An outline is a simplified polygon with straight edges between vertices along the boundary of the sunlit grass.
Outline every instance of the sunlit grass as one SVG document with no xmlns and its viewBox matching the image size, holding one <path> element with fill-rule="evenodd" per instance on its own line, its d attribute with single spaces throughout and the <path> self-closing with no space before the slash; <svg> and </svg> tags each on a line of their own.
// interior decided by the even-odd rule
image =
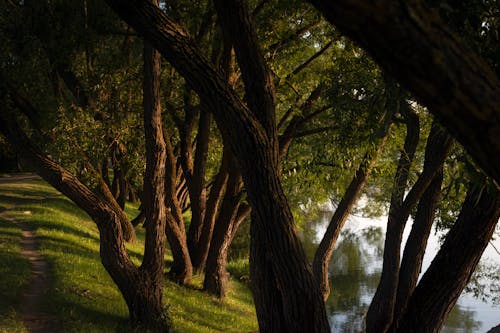
<svg viewBox="0 0 500 333">
<path fill-rule="evenodd" d="M 26 181 L 21 184 L 0 184 L 0 207 L 8 210 L 8 215 L 27 222 L 36 232 L 41 253 L 49 263 L 52 277 L 51 286 L 44 307 L 59 320 L 65 332 L 135 332 L 128 326 L 128 311 L 125 303 L 111 279 L 100 262 L 98 232 L 95 225 L 88 216 L 67 199 L 41 181 Z M 257 329 L 255 313 L 251 296 L 247 287 L 237 281 L 231 281 L 228 299 L 220 301 L 199 290 L 202 284 L 201 277 L 195 277 L 190 288 L 182 287 L 167 280 L 164 299 L 173 325 L 173 330 L 178 333 L 215 332 L 247 332 Z M 19 245 L 20 230 L 2 220 L 0 251 L 6 248 L 9 252 L 9 258 L 0 257 L 0 266 L 4 267 L 6 262 L 16 262 L 9 268 L 16 279 L 7 280 L 2 270 L 0 286 L 9 290 L 10 296 L 0 301 L 0 333 L 4 325 L 19 326 L 20 322 L 15 311 L 20 288 L 29 276 L 28 266 L 19 253 Z M 139 265 L 143 251 L 144 231 L 140 226 L 137 230 L 137 241 L 126 246 L 134 262 Z M 133 217 L 138 213 L 136 205 L 130 205 L 127 210 L 129 217 Z M 172 258 L 167 250 L 166 262 L 171 264 Z M 18 279 L 25 275 L 25 280 Z"/>
</svg>

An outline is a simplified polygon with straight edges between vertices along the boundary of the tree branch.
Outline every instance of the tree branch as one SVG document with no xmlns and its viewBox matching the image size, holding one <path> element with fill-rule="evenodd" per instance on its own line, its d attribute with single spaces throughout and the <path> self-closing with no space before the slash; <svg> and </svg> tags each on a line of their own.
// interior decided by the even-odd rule
<svg viewBox="0 0 500 333">
<path fill-rule="evenodd" d="M 500 81 L 491 68 L 485 61 L 463 43 L 458 36 L 449 29 L 436 12 L 430 8 L 422 0 L 401 1 L 389 0 L 380 1 L 340 0 L 336 1 L 316 0 L 308 0 L 336 27 L 370 53 L 379 64 L 417 97 L 423 105 L 427 106 L 441 121 L 475 159 L 485 172 L 500 183 Z"/>
</svg>

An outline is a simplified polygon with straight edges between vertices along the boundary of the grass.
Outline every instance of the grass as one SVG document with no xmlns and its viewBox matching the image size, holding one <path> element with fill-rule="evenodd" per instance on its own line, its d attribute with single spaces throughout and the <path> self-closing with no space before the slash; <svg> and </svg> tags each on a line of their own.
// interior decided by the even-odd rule
<svg viewBox="0 0 500 333">
<path fill-rule="evenodd" d="M 127 307 L 121 296 L 100 262 L 99 253 L 98 230 L 87 215 L 66 198 L 41 181 L 33 180 L 26 180 L 21 182 L 0 185 L 0 210 L 9 216 L 27 223 L 36 230 L 40 251 L 51 267 L 51 287 L 44 305 L 60 322 L 65 332 L 135 332 L 128 326 Z M 221 301 L 200 291 L 203 277 L 195 276 L 191 287 L 182 287 L 166 280 L 164 297 L 175 333 L 244 332 L 255 330 L 257 325 L 252 299 L 248 288 L 237 280 L 231 281 L 230 290 L 226 300 Z M 5 220 L 0 220 L 0 332 L 23 332 L 23 326 L 16 309 L 22 288 L 29 280 L 29 266 L 26 260 L 21 257 L 19 243 L 21 232 L 15 225 Z M 142 257 L 144 233 L 143 228 L 138 228 L 137 242 L 128 245 L 129 252 L 135 263 L 139 264 Z M 137 207 L 129 206 L 126 212 L 132 216 L 137 213 Z M 167 253 L 166 262 L 170 263 L 172 259 Z"/>
<path fill-rule="evenodd" d="M 0 332 L 26 332 L 20 319 L 15 310 L 20 294 L 21 287 L 27 282 L 30 276 L 29 262 L 21 256 L 20 251 L 19 239 L 21 238 L 21 230 L 10 221 L 0 218 L 0 275 L 1 279 L 0 288 Z"/>
</svg>

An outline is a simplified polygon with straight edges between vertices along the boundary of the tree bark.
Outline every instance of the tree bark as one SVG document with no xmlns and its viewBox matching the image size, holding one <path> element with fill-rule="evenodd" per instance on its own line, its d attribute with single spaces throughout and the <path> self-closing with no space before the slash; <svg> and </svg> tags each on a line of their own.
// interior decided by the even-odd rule
<svg viewBox="0 0 500 333">
<path fill-rule="evenodd" d="M 219 212 L 210 245 L 205 273 L 204 286 L 204 290 L 215 295 L 220 298 L 224 298 L 227 291 L 227 284 L 230 274 L 226 271 L 227 259 L 230 247 L 240 225 L 251 212 L 251 207 L 241 200 L 243 193 L 243 185 L 242 178 L 233 155 L 228 150 L 226 161 L 227 159 L 226 172 L 229 170 L 229 172 L 226 190 Z"/>
<path fill-rule="evenodd" d="M 166 230 L 165 230 L 173 257 L 173 263 L 169 272 L 170 278 L 175 281 L 181 284 L 188 284 L 192 276 L 192 265 L 187 243 L 186 234 L 182 212 L 177 196 L 177 171 L 176 159 L 173 152 L 173 148 L 167 131 L 165 131 L 166 162 L 165 175 L 165 197 L 167 208 L 166 214 L 167 218 Z"/>
<path fill-rule="evenodd" d="M 154 309 L 146 309 L 142 311 L 154 311 L 154 315 L 160 319 L 165 319 L 162 302 L 163 288 L 166 216 L 165 183 L 165 173 L 166 149 L 163 136 L 160 99 L 160 73 L 161 55 L 146 41 L 144 47 L 144 79 L 143 88 L 144 124 L 146 151 L 146 167 L 144 179 L 144 190 L 143 203 L 145 216 L 146 242 L 143 264 L 140 268 L 148 273 L 149 280 L 141 294 L 145 294 L 155 305 Z M 154 4 L 158 5 L 157 0 L 151 0 Z"/>
<path fill-rule="evenodd" d="M 441 248 L 411 296 L 407 309 L 397 327 L 392 327 L 390 331 L 403 333 L 422 332 L 439 332 L 462 291 L 467 284 L 480 259 L 483 252 L 492 236 L 500 215 L 500 192 L 492 185 L 489 189 L 484 183 L 471 186 L 456 222 L 450 230 Z"/>
<path fill-rule="evenodd" d="M 16 123 L 1 115 L 0 130 L 18 153 L 22 161 L 34 168 L 39 175 L 55 188 L 69 198 L 92 218 L 98 227 L 100 238 L 100 254 L 103 265 L 119 289 L 129 309 L 129 316 L 133 325 L 143 325 L 164 332 L 169 332 L 163 313 L 163 309 L 159 307 L 152 288 L 155 284 L 150 273 L 151 265 L 145 265 L 139 269 L 131 261 L 126 250 L 120 218 L 122 215 L 98 195 L 93 192 L 68 171 L 39 151 L 22 131 Z M 146 248 L 157 248 L 156 239 L 148 238 Z M 148 252 L 144 259 L 144 263 L 156 261 L 150 257 L 154 253 Z"/>
<path fill-rule="evenodd" d="M 226 190 L 216 222 L 207 260 L 204 283 L 204 290 L 215 295 L 220 298 L 224 298 L 227 291 L 227 283 L 229 278 L 229 274 L 226 270 L 227 256 L 232 237 L 234 233 L 233 229 L 237 228 L 236 224 L 236 220 L 241 198 L 242 180 L 233 157 L 229 155 L 230 163 L 229 170 L 231 170 L 228 178 Z"/>
<path fill-rule="evenodd" d="M 212 248 L 212 241 L 216 220 L 220 215 L 219 205 L 224 196 L 223 193 L 226 188 L 229 176 L 229 165 L 232 158 L 232 154 L 227 146 L 224 145 L 221 165 L 211 188 L 205 211 L 204 220 L 198 245 L 198 252 L 200 256 L 199 259 L 202 267 L 205 269 L 211 246 Z M 205 281 L 208 275 L 205 272 Z"/>
<path fill-rule="evenodd" d="M 276 133 L 269 137 L 265 126 L 259 120 L 241 101 L 225 81 L 223 75 L 214 69 L 206 58 L 202 56 L 187 33 L 163 12 L 144 1 L 116 0 L 106 0 L 109 5 L 125 20 L 148 39 L 175 67 L 211 110 L 218 125 L 222 132 L 229 140 L 231 148 L 237 159 L 252 208 L 251 249 L 250 263 L 254 296 L 259 324 L 261 332 L 329 332 L 330 330 L 322 297 L 293 224 L 293 218 L 280 183 L 277 161 Z M 274 123 L 274 119 L 266 121 Z"/>
<path fill-rule="evenodd" d="M 384 332 L 391 324 L 394 318 L 395 305 L 398 286 L 400 266 L 400 252 L 403 232 L 407 221 L 411 212 L 417 204 L 432 180 L 442 167 L 451 145 L 452 140 L 450 136 L 434 121 L 426 144 L 423 170 L 415 183 L 402 202 L 396 201 L 394 206 L 392 200 L 391 202 L 384 251 L 384 260 L 381 280 L 369 310 L 371 320 L 380 310 L 376 305 L 382 303 L 386 307 L 385 311 L 391 311 L 391 313 L 382 315 L 376 320 L 378 332 Z M 367 315 L 367 332 L 368 330 L 368 317 Z M 403 192 L 405 187 L 401 187 Z M 374 329 L 371 325 L 369 329 Z"/>
<path fill-rule="evenodd" d="M 397 320 L 404 309 L 417 283 L 420 272 L 428 238 L 430 233 L 434 218 L 434 214 L 439 201 L 441 190 L 441 186 L 443 179 L 443 166 L 444 158 L 448 153 L 452 143 L 451 136 L 434 121 L 430 132 L 426 149 L 425 162 L 424 169 L 429 169 L 429 165 L 440 165 L 434 177 L 420 199 L 411 232 L 406 243 L 400 269 L 395 309 L 394 320 Z"/>
<path fill-rule="evenodd" d="M 208 152 L 211 117 L 207 110 L 202 110 L 199 119 L 198 134 L 197 134 L 195 154 L 192 177 L 188 183 L 190 190 L 190 196 L 192 216 L 191 224 L 188 233 L 188 247 L 193 266 L 194 272 L 201 272 L 204 267 L 208 249 L 206 246 L 201 246 L 200 242 L 205 222 L 205 217 L 207 201 L 207 196 L 205 182 L 205 175 Z"/>
<path fill-rule="evenodd" d="M 441 191 L 441 187 L 443 180 L 443 168 L 441 168 L 436 175 L 419 202 L 410 234 L 405 246 L 400 269 L 398 286 L 394 314 L 394 321 L 398 320 L 399 317 L 406 307 L 409 299 L 415 288 L 421 270 L 427 244 L 434 220 L 435 212 L 440 199 Z"/>
<path fill-rule="evenodd" d="M 474 158 L 484 171 L 500 183 L 500 81 L 489 65 L 474 52 L 467 48 L 456 34 L 451 31 L 441 19 L 435 10 L 430 9 L 423 0 L 400 1 L 390 0 L 376 1 L 342 0 L 338 1 L 316 0 L 309 0 L 325 17 L 341 31 L 358 43 L 389 73 L 414 94 L 449 130 Z"/>
<path fill-rule="evenodd" d="M 397 286 L 397 277 L 399 265 L 399 248 L 401 241 L 402 233 L 406 219 L 402 220 L 401 213 L 403 204 L 403 200 L 411 164 L 413 160 L 419 139 L 419 132 L 420 128 L 418 115 L 406 105 L 406 109 L 403 114 L 406 120 L 407 131 L 403 151 L 402 149 L 394 180 L 394 187 L 392 191 L 387 226 L 386 237 L 384 246 L 383 267 L 380 281 L 367 313 L 366 322 L 366 333 L 384 333 L 392 321 L 392 314 L 394 307 L 394 296 Z"/>
</svg>

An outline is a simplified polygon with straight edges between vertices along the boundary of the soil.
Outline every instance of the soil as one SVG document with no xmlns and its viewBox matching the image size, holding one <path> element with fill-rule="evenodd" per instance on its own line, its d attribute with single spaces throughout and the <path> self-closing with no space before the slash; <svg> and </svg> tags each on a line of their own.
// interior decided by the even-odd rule
<svg viewBox="0 0 500 333">
<path fill-rule="evenodd" d="M 21 249 L 21 254 L 30 261 L 31 275 L 30 280 L 23 290 L 18 307 L 19 313 L 28 331 L 32 333 L 55 333 L 60 332 L 57 322 L 54 318 L 45 312 L 43 308 L 45 295 L 49 291 L 50 283 L 50 269 L 48 264 L 39 251 L 35 232 L 27 223 L 19 221 L 8 216 L 5 211 L 0 213 L 2 218 L 11 222 L 18 226 L 22 230 Z M 4 178 L 0 178 L 0 184 L 11 183 L 18 181 L 30 179 L 35 179 L 40 177 L 30 174 L 24 175 L 17 175 L 13 177 Z"/>
</svg>

